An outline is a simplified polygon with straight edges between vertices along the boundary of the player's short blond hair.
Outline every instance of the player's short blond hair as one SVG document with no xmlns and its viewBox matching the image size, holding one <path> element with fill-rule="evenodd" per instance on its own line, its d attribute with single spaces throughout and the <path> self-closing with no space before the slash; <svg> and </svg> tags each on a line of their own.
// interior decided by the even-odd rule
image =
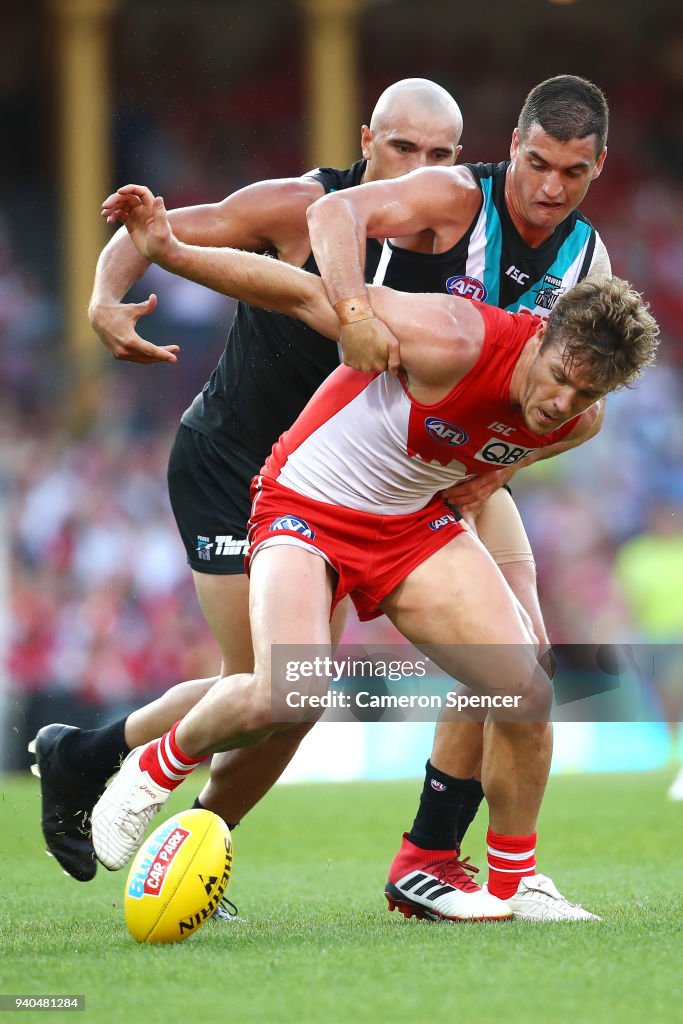
<svg viewBox="0 0 683 1024">
<path fill-rule="evenodd" d="M 582 281 L 559 298 L 549 317 L 542 350 L 555 343 L 564 349 L 566 363 L 582 365 L 589 372 L 596 386 L 604 393 L 629 386 L 639 379 L 645 368 L 654 362 L 659 341 L 659 327 L 642 296 L 625 281 L 616 277 L 597 277 Z"/>
</svg>

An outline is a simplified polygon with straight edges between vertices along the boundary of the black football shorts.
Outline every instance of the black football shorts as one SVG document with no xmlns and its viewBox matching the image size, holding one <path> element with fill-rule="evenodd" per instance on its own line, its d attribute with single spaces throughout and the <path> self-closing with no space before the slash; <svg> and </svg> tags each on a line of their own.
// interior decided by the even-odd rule
<svg viewBox="0 0 683 1024">
<path fill-rule="evenodd" d="M 252 479 L 260 470 L 263 461 L 241 449 L 233 450 L 220 445 L 198 431 L 181 424 L 174 440 L 168 463 L 168 484 L 171 506 L 187 555 L 188 564 L 196 571 L 211 574 L 239 574 L 245 572 L 244 559 L 247 549 L 247 524 L 251 508 L 250 489 Z"/>
</svg>

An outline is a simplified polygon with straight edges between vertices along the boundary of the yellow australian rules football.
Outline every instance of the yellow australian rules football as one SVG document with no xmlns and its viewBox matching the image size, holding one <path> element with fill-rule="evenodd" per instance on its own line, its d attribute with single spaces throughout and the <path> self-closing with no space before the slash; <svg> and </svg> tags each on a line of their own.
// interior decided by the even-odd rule
<svg viewBox="0 0 683 1024">
<path fill-rule="evenodd" d="M 211 917 L 226 891 L 231 874 L 233 858 L 231 836 L 228 828 L 220 817 L 206 809 L 192 809 L 177 814 L 160 825 L 146 840 L 134 859 L 127 879 L 124 896 L 125 922 L 131 934 L 138 942 L 167 943 L 182 941 L 192 935 Z"/>
</svg>

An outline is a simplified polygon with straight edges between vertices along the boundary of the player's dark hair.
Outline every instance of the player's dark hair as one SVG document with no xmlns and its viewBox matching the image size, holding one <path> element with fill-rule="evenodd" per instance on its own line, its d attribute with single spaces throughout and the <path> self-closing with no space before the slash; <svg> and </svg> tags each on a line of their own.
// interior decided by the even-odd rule
<svg viewBox="0 0 683 1024">
<path fill-rule="evenodd" d="M 561 142 L 585 138 L 594 133 L 597 140 L 596 157 L 604 150 L 607 140 L 609 113 L 606 97 L 596 85 L 581 77 L 570 75 L 561 75 L 546 80 L 537 85 L 529 92 L 520 113 L 517 126 L 520 134 L 524 138 L 534 124 L 539 124 L 545 133 Z"/>
<path fill-rule="evenodd" d="M 575 363 L 588 371 L 596 388 L 604 393 L 628 386 L 638 380 L 645 368 L 654 362 L 658 345 L 659 327 L 642 296 L 625 281 L 615 277 L 603 276 L 584 280 L 570 289 L 558 299 L 548 318 L 547 329 L 541 345 L 541 351 L 556 343 L 563 349 L 565 367 L 569 368 Z"/>
</svg>

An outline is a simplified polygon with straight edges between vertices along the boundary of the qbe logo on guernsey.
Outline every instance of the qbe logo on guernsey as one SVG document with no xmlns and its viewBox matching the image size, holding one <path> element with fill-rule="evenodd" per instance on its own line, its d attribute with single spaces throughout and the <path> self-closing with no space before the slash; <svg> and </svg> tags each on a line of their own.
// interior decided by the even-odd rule
<svg viewBox="0 0 683 1024">
<path fill-rule="evenodd" d="M 474 458 L 485 463 L 501 466 L 509 466 L 517 463 L 536 449 L 523 447 L 504 440 L 500 438 L 491 437 L 475 455 Z"/>
</svg>

